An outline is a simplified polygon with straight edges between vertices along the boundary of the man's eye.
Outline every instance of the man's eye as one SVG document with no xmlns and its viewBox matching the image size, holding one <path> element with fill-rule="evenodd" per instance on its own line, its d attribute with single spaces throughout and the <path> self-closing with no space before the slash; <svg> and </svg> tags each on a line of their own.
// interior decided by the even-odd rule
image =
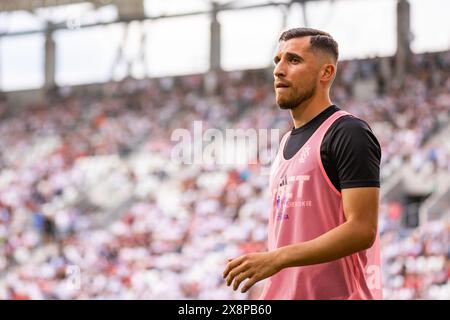
<svg viewBox="0 0 450 320">
<path fill-rule="evenodd" d="M 292 59 L 291 57 L 291 62 L 295 63 L 299 63 L 301 61 L 297 58 L 293 57 Z"/>
</svg>

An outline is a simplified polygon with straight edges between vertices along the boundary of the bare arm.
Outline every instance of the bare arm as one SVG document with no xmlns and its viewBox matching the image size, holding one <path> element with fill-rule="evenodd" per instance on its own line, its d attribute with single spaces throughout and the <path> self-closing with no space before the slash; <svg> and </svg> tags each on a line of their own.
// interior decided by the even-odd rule
<svg viewBox="0 0 450 320">
<path fill-rule="evenodd" d="M 314 264 L 328 262 L 371 247 L 375 239 L 377 230 L 379 192 L 379 188 L 374 188 L 359 188 L 343 189 L 342 193 L 343 209 L 346 220 L 346 222 L 322 235 L 312 240 L 302 243 L 287 246 L 277 249 L 277 263 L 279 263 L 281 268 Z"/>
<path fill-rule="evenodd" d="M 287 246 L 268 252 L 247 254 L 232 260 L 228 263 L 224 273 L 224 278 L 228 276 L 227 282 L 229 286 L 235 277 L 234 286 L 235 291 L 244 279 L 249 278 L 242 290 L 245 293 L 253 284 L 274 274 L 285 268 L 290 267 L 322 263 L 331 261 L 371 247 L 376 237 L 378 214 L 379 188 L 369 187 L 371 188 L 351 188 L 342 190 L 343 211 L 346 219 L 345 223 L 310 241 Z"/>
</svg>

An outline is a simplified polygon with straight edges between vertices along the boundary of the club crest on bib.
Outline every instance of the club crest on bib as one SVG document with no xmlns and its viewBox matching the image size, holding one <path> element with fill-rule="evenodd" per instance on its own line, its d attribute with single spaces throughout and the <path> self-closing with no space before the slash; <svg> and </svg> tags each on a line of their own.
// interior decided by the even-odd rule
<svg viewBox="0 0 450 320">
<path fill-rule="evenodd" d="M 299 162 L 302 163 L 304 163 L 308 156 L 309 156 L 311 148 L 309 144 L 307 145 L 305 145 L 300 152 L 299 158 Z"/>
</svg>

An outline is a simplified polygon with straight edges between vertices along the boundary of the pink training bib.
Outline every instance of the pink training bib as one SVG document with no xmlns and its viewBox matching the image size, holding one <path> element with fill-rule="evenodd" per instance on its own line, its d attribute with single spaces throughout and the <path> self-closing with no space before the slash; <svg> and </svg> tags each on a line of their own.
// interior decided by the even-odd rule
<svg viewBox="0 0 450 320">
<path fill-rule="evenodd" d="M 268 249 L 273 250 L 281 247 L 314 239 L 345 222 L 341 194 L 333 185 L 326 174 L 321 160 L 320 147 L 326 132 L 337 119 L 350 113 L 343 111 L 338 111 L 328 118 L 314 133 L 301 149 L 290 160 L 285 160 L 283 156 L 284 146 L 290 133 L 285 134 L 281 141 L 277 156 L 272 166 L 270 179 L 271 201 L 272 201 L 268 228 Z M 306 266 L 286 268 L 267 279 L 262 294 L 259 299 L 360 299 L 382 299 L 382 294 L 379 241 L 379 234 L 371 248 L 331 262 Z"/>
</svg>

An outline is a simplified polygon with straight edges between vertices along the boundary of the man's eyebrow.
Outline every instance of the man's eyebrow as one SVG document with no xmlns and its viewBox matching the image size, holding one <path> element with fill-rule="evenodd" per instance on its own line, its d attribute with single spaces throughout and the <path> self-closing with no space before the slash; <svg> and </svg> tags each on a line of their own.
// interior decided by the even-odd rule
<svg viewBox="0 0 450 320">
<path fill-rule="evenodd" d="M 301 56 L 295 53 L 290 52 L 286 52 L 285 55 L 286 55 L 288 59 L 296 58 L 301 61 L 304 61 L 304 58 Z M 281 59 L 278 54 L 273 58 L 273 62 L 276 63 L 280 61 Z"/>
<path fill-rule="evenodd" d="M 289 52 L 287 52 L 286 55 L 288 59 L 296 58 L 300 60 L 300 61 L 304 61 L 303 57 L 295 53 Z"/>
</svg>

